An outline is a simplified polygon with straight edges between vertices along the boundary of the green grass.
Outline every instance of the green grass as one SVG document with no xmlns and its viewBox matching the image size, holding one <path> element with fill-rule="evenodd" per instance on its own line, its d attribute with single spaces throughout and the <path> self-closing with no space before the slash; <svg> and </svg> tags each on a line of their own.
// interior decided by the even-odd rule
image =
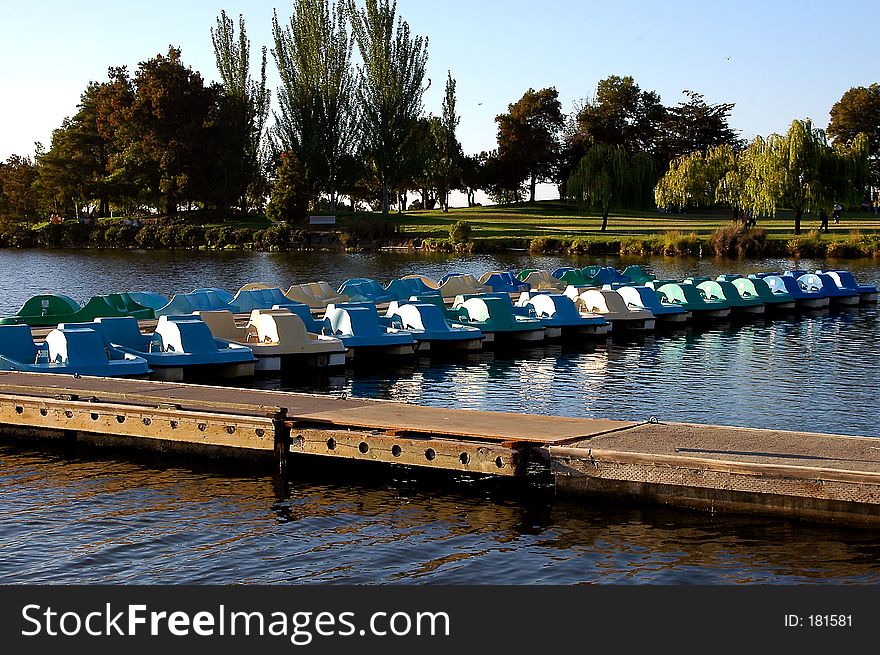
<svg viewBox="0 0 880 655">
<path fill-rule="evenodd" d="M 508 205 L 452 209 L 447 214 L 436 210 L 414 211 L 401 214 L 393 213 L 388 217 L 405 233 L 411 233 L 415 236 L 448 237 L 449 226 L 460 220 L 468 221 L 472 228 L 471 239 L 507 237 L 530 238 L 534 236 L 612 238 L 635 236 L 661 235 L 670 230 L 707 236 L 719 227 L 730 222 L 732 215 L 728 210 L 707 211 L 684 214 L 665 214 L 655 211 L 633 212 L 618 212 L 609 216 L 608 228 L 604 233 L 600 231 L 602 217 L 596 214 L 580 214 L 574 206 L 558 200 Z M 831 225 L 830 235 L 845 236 L 855 229 L 867 233 L 880 231 L 880 215 L 870 213 L 851 212 L 845 213 L 840 225 Z M 780 211 L 775 218 L 759 219 L 757 225 L 766 230 L 769 239 L 790 239 L 794 232 L 794 216 L 792 211 Z M 802 217 L 801 226 L 804 232 L 820 227 L 816 214 L 806 214 Z"/>
</svg>

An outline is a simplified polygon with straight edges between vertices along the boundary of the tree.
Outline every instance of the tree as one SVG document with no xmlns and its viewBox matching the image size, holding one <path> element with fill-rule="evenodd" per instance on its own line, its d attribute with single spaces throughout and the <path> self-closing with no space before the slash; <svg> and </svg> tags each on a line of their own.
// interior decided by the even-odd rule
<svg viewBox="0 0 880 655">
<path fill-rule="evenodd" d="M 30 158 L 12 154 L 0 168 L 0 189 L 4 198 L 4 204 L 11 218 L 22 220 L 30 227 L 30 222 L 36 215 L 39 209 L 39 195 L 36 184 L 38 177 L 37 169 Z"/>
<path fill-rule="evenodd" d="M 153 201 L 162 202 L 168 215 L 176 214 L 179 203 L 198 199 L 199 191 L 204 192 L 206 178 L 215 166 L 206 128 L 212 119 L 212 110 L 217 104 L 219 89 L 205 87 L 201 75 L 182 64 L 180 48 L 169 47 L 168 53 L 140 63 L 134 79 L 130 105 L 118 107 L 113 122 L 121 148 L 113 163 L 114 175 L 126 178 L 136 187 L 147 189 Z"/>
<path fill-rule="evenodd" d="M 667 115 L 665 125 L 666 129 L 658 149 L 664 162 L 678 156 L 697 151 L 705 151 L 714 146 L 729 145 L 736 149 L 742 145 L 736 132 L 728 124 L 730 112 L 736 107 L 734 103 L 707 104 L 702 94 L 686 90 L 682 92 L 688 97 L 688 101 L 679 103 L 676 107 L 667 109 Z"/>
<path fill-rule="evenodd" d="M 307 215 L 309 198 L 309 188 L 306 173 L 296 154 L 291 151 L 281 153 L 280 162 L 272 189 L 269 202 L 266 209 L 266 215 L 271 221 L 284 222 L 290 224 L 303 223 Z"/>
<path fill-rule="evenodd" d="M 475 195 L 476 191 L 484 187 L 484 174 L 481 157 L 477 155 L 463 156 L 460 161 L 459 189 L 466 194 L 467 198 L 468 207 L 475 207 Z"/>
<path fill-rule="evenodd" d="M 851 142 L 861 133 L 866 135 L 868 142 L 868 152 L 872 186 L 880 188 L 880 84 L 874 83 L 867 87 L 854 87 L 845 92 L 839 101 L 835 103 L 830 112 L 831 117 L 827 132 L 834 142 Z"/>
<path fill-rule="evenodd" d="M 778 206 L 790 207 L 795 213 L 795 234 L 800 234 L 802 216 L 805 211 L 828 206 L 834 200 L 850 202 L 863 196 L 867 182 L 868 138 L 861 134 L 851 144 L 839 144 L 834 148 L 829 146 L 824 130 L 813 128 L 810 120 L 794 120 L 785 135 L 772 134 L 766 141 L 765 147 L 755 157 L 751 196 L 772 216 Z"/>
<path fill-rule="evenodd" d="M 448 213 L 449 207 L 449 196 L 450 190 L 458 186 L 458 182 L 462 155 L 461 147 L 456 136 L 456 130 L 461 119 L 456 113 L 456 83 L 449 70 L 445 91 L 440 122 L 440 129 L 436 135 L 439 154 L 437 165 L 438 187 L 438 195 L 443 211 Z"/>
<path fill-rule="evenodd" d="M 584 209 L 592 209 L 601 212 L 602 216 L 601 232 L 607 230 L 608 216 L 612 208 L 619 207 L 634 208 L 648 206 L 652 199 L 652 193 L 656 179 L 656 166 L 653 158 L 644 153 L 629 154 L 623 146 L 618 145 L 610 146 L 603 144 L 591 146 L 567 181 L 568 197 L 573 199 Z"/>
<path fill-rule="evenodd" d="M 557 89 L 551 87 L 536 91 L 530 88 L 517 103 L 509 105 L 509 113 L 496 116 L 498 127 L 498 155 L 512 176 L 519 175 L 519 181 L 528 178 L 530 203 L 535 201 L 536 184 L 540 181 L 547 181 L 555 177 L 560 151 L 560 133 L 564 125 Z"/>
<path fill-rule="evenodd" d="M 280 108 L 276 115 L 275 135 L 282 148 L 295 151 L 306 170 L 314 197 L 325 192 L 329 195 L 331 208 L 336 206 L 343 163 L 354 149 L 357 133 L 356 127 L 357 113 L 353 100 L 356 79 L 351 64 L 353 39 L 348 32 L 345 7 L 342 2 L 330 4 L 327 0 L 296 0 L 289 24 L 282 28 L 275 14 L 273 18 L 274 56 L 281 79 L 278 95 Z"/>
<path fill-rule="evenodd" d="M 233 193 L 242 214 L 247 212 L 250 198 L 261 199 L 264 193 L 263 174 L 265 159 L 264 133 L 270 105 L 270 93 L 266 85 L 267 48 L 263 46 L 259 80 L 252 79 L 250 68 L 250 42 L 247 36 L 244 18 L 240 15 L 237 39 L 233 22 L 222 9 L 211 34 L 217 67 L 222 81 L 223 92 L 219 109 L 219 137 L 223 183 L 221 204 L 224 209 L 230 205 L 229 198 Z"/>
<path fill-rule="evenodd" d="M 353 32 L 363 63 L 359 68 L 360 78 L 356 93 L 356 98 L 360 113 L 361 151 L 375 171 L 382 188 L 382 212 L 388 214 L 391 191 L 405 188 L 404 172 L 400 166 L 408 152 L 419 147 L 415 137 L 419 118 L 423 112 L 423 96 L 430 82 L 425 84 L 428 38 L 412 35 L 407 21 L 396 19 L 396 1 L 382 0 L 367 0 L 364 10 L 358 10 L 353 0 L 347 0 L 348 12 L 351 18 Z"/>
<path fill-rule="evenodd" d="M 612 75 L 598 83 L 595 98 L 583 104 L 575 114 L 575 135 L 588 147 L 594 144 L 619 145 L 631 154 L 638 152 L 655 154 L 657 149 L 657 139 L 667 118 L 667 113 L 657 93 L 652 91 L 642 91 L 631 76 L 623 77 Z"/>
</svg>

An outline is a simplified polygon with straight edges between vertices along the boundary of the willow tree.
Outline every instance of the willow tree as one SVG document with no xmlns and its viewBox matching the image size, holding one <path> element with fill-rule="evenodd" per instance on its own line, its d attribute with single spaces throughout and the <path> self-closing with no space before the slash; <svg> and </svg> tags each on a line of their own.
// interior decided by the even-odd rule
<svg viewBox="0 0 880 655">
<path fill-rule="evenodd" d="M 230 187 L 235 194 L 240 210 L 246 213 L 250 198 L 262 198 L 265 190 L 263 173 L 265 160 L 264 136 L 269 111 L 270 95 L 266 82 L 267 49 L 263 47 L 258 80 L 251 76 L 250 61 L 251 43 L 248 39 L 243 16 L 239 15 L 239 29 L 236 37 L 234 22 L 222 9 L 211 34 L 215 57 L 224 92 L 220 110 L 223 115 L 223 141 L 226 146 L 223 156 L 225 191 Z"/>
<path fill-rule="evenodd" d="M 396 3 L 388 0 L 367 0 L 362 11 L 356 7 L 354 0 L 346 0 L 354 35 L 363 63 L 359 67 L 360 79 L 355 96 L 360 113 L 359 120 L 362 153 L 374 170 L 381 186 L 382 210 L 387 214 L 389 210 L 391 190 L 400 190 L 406 187 L 405 171 L 400 164 L 408 159 L 405 152 L 419 147 L 416 138 L 419 117 L 423 114 L 423 98 L 430 81 L 426 81 L 426 71 L 428 39 L 411 33 L 408 23 L 396 16 Z"/>
<path fill-rule="evenodd" d="M 852 142 L 838 144 L 833 148 L 829 145 L 824 131 L 813 127 L 809 120 L 794 120 L 785 135 L 770 135 L 762 154 L 756 157 L 753 176 L 755 181 L 753 195 L 756 203 L 761 203 L 772 215 L 778 206 L 790 207 L 795 213 L 795 234 L 800 234 L 803 212 L 829 206 L 835 200 L 846 203 L 858 201 L 864 193 L 867 183 L 867 163 L 868 145 L 866 136 L 860 135 Z"/>
<path fill-rule="evenodd" d="M 353 151 L 356 134 L 356 113 L 353 98 L 356 81 L 351 62 L 353 39 L 349 32 L 344 4 L 325 0 L 296 0 L 293 13 L 288 25 L 281 27 L 276 14 L 273 18 L 274 56 L 281 79 L 278 95 L 280 109 L 276 116 L 275 135 L 280 142 L 280 149 L 294 151 L 306 169 L 312 196 L 327 192 L 332 209 L 336 207 L 342 167 Z"/>
<path fill-rule="evenodd" d="M 583 210 L 599 211 L 602 216 L 601 232 L 606 230 L 610 211 L 615 208 L 642 208 L 650 205 L 656 180 L 656 164 L 652 157 L 644 153 L 637 153 L 631 156 L 622 146 L 611 146 L 597 143 L 588 150 L 568 179 L 567 190 L 569 198 L 574 199 Z"/>
</svg>

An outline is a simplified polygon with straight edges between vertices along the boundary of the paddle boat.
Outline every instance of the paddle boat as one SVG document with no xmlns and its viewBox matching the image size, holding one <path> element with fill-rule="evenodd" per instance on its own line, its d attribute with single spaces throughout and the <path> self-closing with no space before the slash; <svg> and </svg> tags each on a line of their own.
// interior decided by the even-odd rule
<svg viewBox="0 0 880 655">
<path fill-rule="evenodd" d="M 455 296 L 451 308 L 458 318 L 457 322 L 479 328 L 485 335 L 494 335 L 484 343 L 528 342 L 533 343 L 543 341 L 545 337 L 545 329 L 540 320 L 515 314 L 509 294 L 487 294 Z"/>
<path fill-rule="evenodd" d="M 832 306 L 851 306 L 858 305 L 860 301 L 860 295 L 858 289 L 846 288 L 840 287 L 830 275 L 822 273 L 814 274 L 809 273 L 796 278 L 801 287 L 807 291 L 816 291 L 828 297 Z"/>
<path fill-rule="evenodd" d="M 825 271 L 817 270 L 815 274 L 826 274 L 840 289 L 853 290 L 859 292 L 860 302 L 865 303 L 876 303 L 878 300 L 878 288 L 870 284 L 859 284 L 851 272 L 844 270 L 829 270 Z"/>
<path fill-rule="evenodd" d="M 712 320 L 723 320 L 729 318 L 731 310 L 725 301 L 717 299 L 707 299 L 703 291 L 695 285 L 672 280 L 653 280 L 645 285 L 655 290 L 661 303 L 678 305 L 691 313 L 693 320 L 707 319 Z"/>
<path fill-rule="evenodd" d="M 632 280 L 619 272 L 613 267 L 606 267 L 592 266 L 581 269 L 585 278 L 589 279 L 591 285 L 596 286 L 631 284 Z"/>
<path fill-rule="evenodd" d="M 631 285 L 636 286 L 640 286 L 644 285 L 648 282 L 656 279 L 656 276 L 647 272 L 638 265 L 631 265 L 623 269 L 622 276 L 629 279 Z"/>
<path fill-rule="evenodd" d="M 409 301 L 414 302 L 431 304 L 438 308 L 443 315 L 446 322 L 452 327 L 476 327 L 481 330 L 483 339 L 482 342 L 483 348 L 493 343 L 495 336 L 493 332 L 487 332 L 479 326 L 475 326 L 471 324 L 464 311 L 447 306 L 445 301 L 439 293 L 434 292 L 430 294 L 421 294 L 411 297 Z"/>
<path fill-rule="evenodd" d="M 567 267 L 563 267 L 557 269 L 552 272 L 553 277 L 557 278 L 568 286 L 574 287 L 587 288 L 595 286 L 592 281 L 592 277 L 585 275 L 582 269 Z"/>
<path fill-rule="evenodd" d="M 701 290 L 708 301 L 715 300 L 724 302 L 730 309 L 732 314 L 745 314 L 756 315 L 765 313 L 765 306 L 758 297 L 746 297 L 740 294 L 738 290 L 731 282 L 724 280 L 714 280 L 700 276 L 701 277 L 686 278 L 683 282 L 694 284 Z"/>
<path fill-rule="evenodd" d="M 215 339 L 205 323 L 196 316 L 189 315 L 181 317 L 160 316 L 153 334 L 142 334 L 137 320 L 132 317 L 102 317 L 87 323 L 65 324 L 65 327 L 94 329 L 101 336 L 106 347 L 112 347 L 130 355 L 144 358 L 152 371 L 152 377 L 166 381 L 179 381 L 187 377 L 210 375 L 222 378 L 248 377 L 253 375 L 256 360 L 249 348 Z"/>
<path fill-rule="evenodd" d="M 746 277 L 739 275 L 721 275 L 716 279 L 731 283 L 742 298 L 756 298 L 765 305 L 766 311 L 790 311 L 795 309 L 796 305 L 795 300 L 785 291 L 773 291 L 763 278 Z"/>
<path fill-rule="evenodd" d="M 238 313 L 247 313 L 261 309 L 270 309 L 274 306 L 282 306 L 291 302 L 280 288 L 272 288 L 265 285 L 251 284 L 240 289 L 232 299 L 230 304 L 238 308 Z"/>
<path fill-rule="evenodd" d="M 165 295 L 152 292 L 128 292 L 128 296 L 136 303 L 144 307 L 151 308 L 154 312 L 168 304 L 169 300 Z"/>
<path fill-rule="evenodd" d="M 554 277 L 549 271 L 536 269 L 525 269 L 517 275 L 518 279 L 530 285 L 530 291 L 537 291 L 563 292 L 567 285 L 560 280 Z"/>
<path fill-rule="evenodd" d="M 439 287 L 429 287 L 421 276 L 408 276 L 406 277 L 392 280 L 385 288 L 385 291 L 399 302 L 406 301 L 414 296 L 423 295 L 433 295 L 440 296 Z"/>
<path fill-rule="evenodd" d="M 514 310 L 523 315 L 539 319 L 544 328 L 546 339 L 563 338 L 582 336 L 601 336 L 606 335 L 611 331 L 612 327 L 605 317 L 598 314 L 586 313 L 580 313 L 574 301 L 563 294 L 542 292 L 524 292 L 520 296 Z"/>
<path fill-rule="evenodd" d="M 526 292 L 531 289 L 531 285 L 518 279 L 513 273 L 497 271 L 489 271 L 479 278 L 479 283 L 489 287 L 493 292 L 512 293 L 517 293 Z"/>
<path fill-rule="evenodd" d="M 167 315 L 180 315 L 191 314 L 195 312 L 226 311 L 233 313 L 240 313 L 240 309 L 235 305 L 231 304 L 232 297 L 229 293 L 221 289 L 209 288 L 195 290 L 187 294 L 175 294 L 167 305 L 155 311 L 156 317 Z"/>
<path fill-rule="evenodd" d="M 410 274 L 403 277 L 399 279 L 406 280 L 419 280 L 427 289 L 439 291 L 440 284 L 439 282 L 428 277 L 420 274 Z"/>
<path fill-rule="evenodd" d="M 656 320 L 652 312 L 648 310 L 629 307 L 620 294 L 615 290 L 608 288 L 588 288 L 582 291 L 576 287 L 569 287 L 566 291 L 566 295 L 574 300 L 579 311 L 597 313 L 613 324 L 615 333 L 619 330 L 648 331 L 655 329 Z"/>
<path fill-rule="evenodd" d="M 443 309 L 435 303 L 413 300 L 400 302 L 392 301 L 381 322 L 388 327 L 411 332 L 414 338 L 419 344 L 419 352 L 429 351 L 458 350 L 473 351 L 482 349 L 483 334 L 479 328 L 460 324 L 450 324 L 447 320 Z"/>
<path fill-rule="evenodd" d="M 320 309 L 326 308 L 331 303 L 347 302 L 350 299 L 346 296 L 338 293 L 325 281 L 318 281 L 304 284 L 292 285 L 284 295 L 291 301 L 306 304 L 309 308 Z"/>
<path fill-rule="evenodd" d="M 797 308 L 808 310 L 816 310 L 827 308 L 830 303 L 830 298 L 817 290 L 805 290 L 794 276 L 770 273 L 769 274 L 754 274 L 754 278 L 763 280 L 774 294 L 781 293 L 787 293 L 795 302 Z"/>
<path fill-rule="evenodd" d="M 256 372 L 273 372 L 298 363 L 321 368 L 345 364 L 344 348 L 338 339 L 327 339 L 308 332 L 302 319 L 287 309 L 271 310 L 253 310 L 247 325 L 239 326 L 231 312 L 225 310 L 197 312 L 197 316 L 204 320 L 214 337 L 249 347 L 257 359 Z"/>
<path fill-rule="evenodd" d="M 378 357 L 395 356 L 412 356 L 419 345 L 411 332 L 381 325 L 376 305 L 369 303 L 341 303 L 328 305 L 324 319 L 324 333 L 340 339 L 348 350 L 348 357 L 360 360 L 374 356 Z"/>
<path fill-rule="evenodd" d="M 352 278 L 347 280 L 339 287 L 338 291 L 339 295 L 343 295 L 348 297 L 350 302 L 367 302 L 377 304 L 391 302 L 397 298 L 389 293 L 380 283 L 375 280 L 366 278 Z"/>
<path fill-rule="evenodd" d="M 0 319 L 0 325 L 10 325 L 23 324 L 35 327 L 49 327 L 64 323 L 91 321 L 100 316 L 133 316 L 139 319 L 154 319 L 154 310 L 139 304 L 127 293 L 91 297 L 85 304 L 81 305 L 68 296 L 60 294 L 46 294 L 34 296 L 26 301 L 15 315 Z"/>
<path fill-rule="evenodd" d="M 443 298 L 453 298 L 463 295 L 472 295 L 492 292 L 491 287 L 481 284 L 473 275 L 467 274 L 448 274 L 439 280 L 439 289 Z"/>
<path fill-rule="evenodd" d="M 143 377 L 151 372 L 145 359 L 106 345 L 100 333 L 91 327 L 75 327 L 62 324 L 48 333 L 44 343 L 38 345 L 32 337 L 31 329 L 26 325 L 0 325 L 0 370 L 108 377 Z"/>
<path fill-rule="evenodd" d="M 680 325 L 686 323 L 691 317 L 691 313 L 682 306 L 672 303 L 662 301 L 654 289 L 643 285 L 621 285 L 613 288 L 623 299 L 627 306 L 632 309 L 650 311 L 654 316 L 658 325 Z"/>
</svg>

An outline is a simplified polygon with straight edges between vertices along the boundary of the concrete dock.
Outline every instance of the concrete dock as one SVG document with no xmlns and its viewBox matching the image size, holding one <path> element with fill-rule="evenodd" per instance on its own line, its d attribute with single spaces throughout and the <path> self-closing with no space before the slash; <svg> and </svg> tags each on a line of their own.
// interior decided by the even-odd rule
<svg viewBox="0 0 880 655">
<path fill-rule="evenodd" d="M 586 502 L 601 497 L 671 505 L 709 511 L 763 514 L 865 527 L 880 527 L 880 439 L 660 422 L 629 422 L 431 408 L 383 401 L 175 383 L 8 372 L 0 372 L 0 434 L 14 438 L 44 438 L 109 447 L 137 447 L 188 455 L 273 458 L 280 468 L 303 465 L 305 455 L 431 468 L 493 476 L 524 477 L 528 465 L 549 471 L 559 493 L 583 495 Z"/>
</svg>

